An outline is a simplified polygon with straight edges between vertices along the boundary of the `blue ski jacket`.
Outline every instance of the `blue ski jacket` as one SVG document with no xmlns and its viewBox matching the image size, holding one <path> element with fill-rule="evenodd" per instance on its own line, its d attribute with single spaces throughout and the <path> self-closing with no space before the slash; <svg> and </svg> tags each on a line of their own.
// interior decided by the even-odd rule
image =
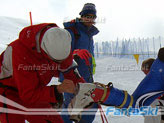
<svg viewBox="0 0 164 123">
<path fill-rule="evenodd" d="M 92 55 L 94 58 L 94 45 L 93 36 L 99 33 L 99 30 L 94 26 L 93 26 L 89 28 L 82 24 L 84 23 L 80 22 L 80 19 L 76 18 L 76 19 L 70 22 L 65 22 L 64 25 L 65 29 L 67 29 L 70 33 L 72 37 L 72 51 L 74 51 L 76 49 L 85 49 L 89 51 Z M 85 81 L 90 83 L 92 82 L 91 75 L 90 75 L 93 71 L 93 69 L 92 58 L 89 59 L 90 63 L 90 71 L 89 68 L 85 63 L 85 61 L 80 59 L 77 61 L 78 67 L 79 68 L 77 68 L 80 74 L 85 80 Z M 72 28 L 73 26 L 74 30 L 75 28 L 79 36 L 77 40 L 76 36 L 77 34 L 74 34 L 74 33 L 71 28 Z M 63 77 L 64 76 L 60 75 L 60 81 L 63 81 Z"/>
<path fill-rule="evenodd" d="M 134 94 L 130 95 L 128 93 L 124 91 L 113 87 L 110 92 L 110 94 L 106 101 L 103 103 L 106 105 L 110 105 L 117 106 L 123 108 L 127 108 L 130 106 L 137 108 L 140 107 L 144 106 L 148 106 L 156 99 L 160 96 L 164 94 L 164 62 L 160 61 L 159 58 L 157 58 L 152 65 L 149 73 L 141 82 L 133 93 Z"/>
</svg>

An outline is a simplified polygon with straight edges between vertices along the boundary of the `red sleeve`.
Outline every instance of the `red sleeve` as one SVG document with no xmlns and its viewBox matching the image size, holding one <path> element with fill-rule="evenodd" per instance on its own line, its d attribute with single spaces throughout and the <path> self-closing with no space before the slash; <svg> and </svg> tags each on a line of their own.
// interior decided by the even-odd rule
<svg viewBox="0 0 164 123">
<path fill-rule="evenodd" d="M 46 104 L 53 103 L 57 102 L 54 93 L 54 87 L 50 86 L 44 86 L 41 84 L 40 83 L 38 75 L 36 71 L 34 70 L 27 70 L 27 67 L 30 66 L 30 63 L 27 63 L 27 59 L 25 59 L 19 55 L 20 53 L 16 55 L 13 54 L 13 76 L 15 80 L 15 83 L 18 89 L 19 95 L 21 99 L 24 103 L 31 104 Z"/>
</svg>

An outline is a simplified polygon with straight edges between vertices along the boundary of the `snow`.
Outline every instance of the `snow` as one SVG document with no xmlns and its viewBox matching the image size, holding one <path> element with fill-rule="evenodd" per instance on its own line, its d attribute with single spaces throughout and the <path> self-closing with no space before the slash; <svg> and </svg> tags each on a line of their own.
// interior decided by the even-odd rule
<svg viewBox="0 0 164 123">
<path fill-rule="evenodd" d="M 113 82 L 114 87 L 118 87 L 116 88 L 127 90 L 131 95 L 135 89 L 144 77 L 145 75 L 141 72 L 140 68 L 142 61 L 137 65 L 135 60 L 133 59 L 124 58 L 108 57 L 102 57 L 100 58 L 96 58 L 96 65 L 97 63 L 96 73 L 94 76 L 94 77 L 95 82 L 98 82 L 106 84 L 109 82 Z M 19 32 L 24 27 L 29 25 L 29 22 L 25 21 L 27 20 L 23 20 L 12 18 L 4 17 L 0 17 L 0 52 L 2 52 L 10 42 L 18 38 Z M 124 116 L 107 116 L 109 123 L 126 123 L 130 122 L 137 123 L 143 123 L 143 117 L 136 116 L 130 117 Z M 94 123 L 99 123 L 101 122 L 101 118 L 99 115 L 95 117 Z M 51 82 L 51 84 L 53 84 L 57 82 L 57 79 L 53 78 Z"/>
<path fill-rule="evenodd" d="M 0 39 L 0 44 L 8 44 L 13 40 L 17 39 L 19 34 L 19 30 L 20 32 L 22 28 L 29 25 L 27 21 L 19 19 L 7 17 L 0 17 L 0 36 L 1 34 Z"/>
</svg>

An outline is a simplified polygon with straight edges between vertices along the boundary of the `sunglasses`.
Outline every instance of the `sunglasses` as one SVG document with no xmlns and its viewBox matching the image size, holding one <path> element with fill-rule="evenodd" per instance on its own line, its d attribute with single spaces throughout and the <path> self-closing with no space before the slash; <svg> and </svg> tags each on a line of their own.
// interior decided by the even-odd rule
<svg viewBox="0 0 164 123">
<path fill-rule="evenodd" d="M 84 17 L 88 19 L 96 19 L 98 17 L 95 15 L 85 15 L 81 16 Z"/>
</svg>

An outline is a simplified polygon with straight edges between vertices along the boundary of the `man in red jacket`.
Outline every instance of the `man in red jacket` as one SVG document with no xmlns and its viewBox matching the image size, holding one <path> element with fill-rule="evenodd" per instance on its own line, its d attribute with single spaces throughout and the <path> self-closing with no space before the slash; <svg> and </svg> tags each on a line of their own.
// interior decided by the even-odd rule
<svg viewBox="0 0 164 123">
<path fill-rule="evenodd" d="M 77 75 L 71 67 L 73 63 L 71 49 L 71 37 L 68 31 L 64 29 L 59 28 L 56 24 L 48 24 L 44 23 L 27 27 L 23 29 L 20 33 L 19 38 L 8 45 L 7 49 L 1 54 L 0 59 L 0 95 L 17 103 L 27 108 L 51 108 L 57 104 L 62 105 L 62 93 L 65 92 L 70 93 L 74 93 L 74 89 L 77 82 L 83 82 L 83 79 Z M 59 123 L 64 122 L 59 115 L 31 115 L 24 115 L 17 114 L 5 113 L 0 110 L 0 123 L 24 123 L 26 119 L 31 123 L 52 123 L 54 122 Z M 62 84 L 58 85 L 46 86 L 51 81 L 52 77 L 59 77 L 59 71 L 64 73 L 65 77 L 66 78 Z M 19 109 L 7 104 L 4 100 L 4 103 L 0 103 L 0 107 L 17 110 Z"/>
</svg>

